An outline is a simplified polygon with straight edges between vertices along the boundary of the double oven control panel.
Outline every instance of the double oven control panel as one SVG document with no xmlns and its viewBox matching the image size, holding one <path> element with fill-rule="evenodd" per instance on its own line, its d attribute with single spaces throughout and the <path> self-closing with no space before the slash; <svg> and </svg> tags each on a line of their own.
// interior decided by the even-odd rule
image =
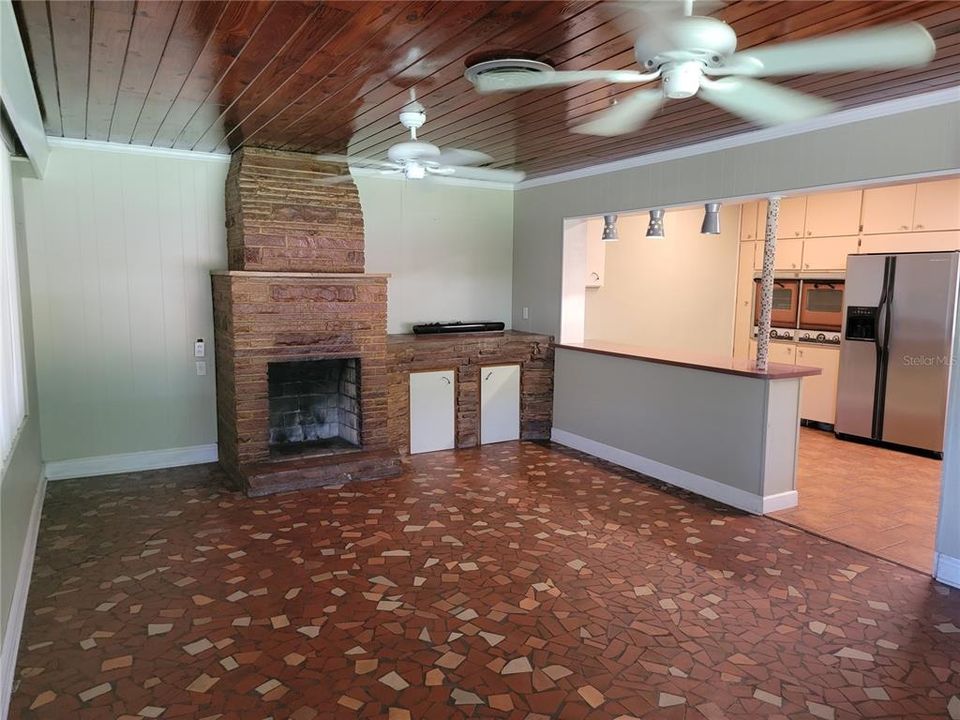
<svg viewBox="0 0 960 720">
<path fill-rule="evenodd" d="M 833 345 L 840 345 L 841 341 L 841 335 L 839 332 L 817 331 L 805 331 L 801 331 L 796 340 L 803 343 Z"/>
</svg>

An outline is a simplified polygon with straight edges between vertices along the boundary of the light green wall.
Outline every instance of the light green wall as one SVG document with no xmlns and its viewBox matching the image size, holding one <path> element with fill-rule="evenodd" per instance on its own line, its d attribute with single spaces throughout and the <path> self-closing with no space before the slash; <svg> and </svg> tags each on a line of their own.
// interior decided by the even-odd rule
<svg viewBox="0 0 960 720">
<path fill-rule="evenodd" d="M 216 443 L 212 308 L 209 270 L 226 268 L 224 197 L 225 162 L 98 150 L 57 148 L 52 151 L 44 178 L 22 180 L 25 233 L 28 248 L 36 350 L 43 457 L 46 462 Z M 207 376 L 196 376 L 193 343 L 198 337 L 207 340 Z"/>
<path fill-rule="evenodd" d="M 389 282 L 388 327 L 390 333 L 409 332 L 414 323 L 448 320 L 482 320 L 503 321 L 510 327 L 513 244 L 513 190 L 494 189 L 426 182 L 406 181 L 361 175 L 356 177 L 364 214 L 366 271 L 393 273 Z"/>
<path fill-rule="evenodd" d="M 4 637 L 30 517 L 41 474 L 40 428 L 30 299 L 27 255 L 21 225 L 22 211 L 16 178 L 20 171 L 28 168 L 27 164 L 18 162 L 14 164 L 14 207 L 17 223 L 18 255 L 22 321 L 27 387 L 27 419 L 20 431 L 17 443 L 0 479 L 0 638 Z"/>
<path fill-rule="evenodd" d="M 560 326 L 562 246 L 563 218 L 664 206 L 685 205 L 718 199 L 754 196 L 841 183 L 865 182 L 917 173 L 960 168 L 960 102 L 933 107 L 661 163 L 519 190 L 514 199 L 513 327 L 556 335 Z M 522 307 L 529 308 L 529 320 L 522 320 Z"/>
</svg>

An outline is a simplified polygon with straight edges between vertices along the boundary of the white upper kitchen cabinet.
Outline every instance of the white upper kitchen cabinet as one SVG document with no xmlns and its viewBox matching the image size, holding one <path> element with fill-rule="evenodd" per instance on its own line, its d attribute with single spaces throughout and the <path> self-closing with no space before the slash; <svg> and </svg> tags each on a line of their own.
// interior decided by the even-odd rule
<svg viewBox="0 0 960 720">
<path fill-rule="evenodd" d="M 595 288 L 602 287 L 604 282 L 604 273 L 606 249 L 606 245 L 602 237 L 602 225 L 590 221 L 587 225 L 586 254 L 586 271 L 585 286 Z"/>
<path fill-rule="evenodd" d="M 853 236 L 829 237 L 812 237 L 804 240 L 803 247 L 802 268 L 804 272 L 813 271 L 828 271 L 835 272 L 845 270 L 848 255 L 857 254 L 859 239 L 856 235 Z"/>
<path fill-rule="evenodd" d="M 864 235 L 861 240 L 860 253 L 930 252 L 960 250 L 960 229 L 951 231 L 927 232 L 912 232 L 871 235 Z"/>
<path fill-rule="evenodd" d="M 812 237 L 845 236 L 856 235 L 860 229 L 861 206 L 862 190 L 847 191 L 815 194 L 807 197 L 804 227 L 804 237 Z"/>
<path fill-rule="evenodd" d="M 780 272 L 799 272 L 801 269 L 803 253 L 803 247 L 804 241 L 800 238 L 783 238 L 777 240 L 775 259 L 775 271 Z"/>
<path fill-rule="evenodd" d="M 759 224 L 758 220 L 759 202 L 749 202 L 741 204 L 741 212 L 740 241 L 750 241 L 757 240 Z"/>
<path fill-rule="evenodd" d="M 863 234 L 886 234 L 910 231 L 912 229 L 917 191 L 916 184 L 870 188 L 863 190 L 861 222 Z"/>
<path fill-rule="evenodd" d="M 413 454 L 454 448 L 455 442 L 455 370 L 450 370 L 410 373 L 409 379 L 410 413 L 410 452 Z"/>
<path fill-rule="evenodd" d="M 831 424 L 835 422 L 837 388 L 839 373 L 839 348 L 798 345 L 796 351 L 796 365 L 818 367 L 823 371 L 820 375 L 803 377 L 801 385 L 801 408 L 800 415 L 802 419 Z"/>
<path fill-rule="evenodd" d="M 807 201 L 807 196 L 787 197 L 781 199 L 778 219 L 777 232 L 777 238 L 803 238 Z"/>
<path fill-rule="evenodd" d="M 912 230 L 917 231 L 940 231 L 960 229 L 960 178 L 950 178 L 950 179 L 918 183 L 916 187 L 916 197 Z"/>
<path fill-rule="evenodd" d="M 480 372 L 481 395 L 480 400 L 480 443 L 486 444 L 520 439 L 520 378 L 521 374 L 519 365 L 481 367 Z"/>
</svg>

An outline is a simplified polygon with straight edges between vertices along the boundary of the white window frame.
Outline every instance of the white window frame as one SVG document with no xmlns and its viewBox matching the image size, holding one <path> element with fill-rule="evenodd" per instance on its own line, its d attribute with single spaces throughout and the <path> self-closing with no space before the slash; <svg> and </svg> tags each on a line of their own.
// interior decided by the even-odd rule
<svg viewBox="0 0 960 720">
<path fill-rule="evenodd" d="M 16 444 L 27 415 L 25 364 L 24 359 L 16 233 L 14 215 L 11 156 L 4 142 L 0 141 L 0 467 L 5 470 Z"/>
</svg>

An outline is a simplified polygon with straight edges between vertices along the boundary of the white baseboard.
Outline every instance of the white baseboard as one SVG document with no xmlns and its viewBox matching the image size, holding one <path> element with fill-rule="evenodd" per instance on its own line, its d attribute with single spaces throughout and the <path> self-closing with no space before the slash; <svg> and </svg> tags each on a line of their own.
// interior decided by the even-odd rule
<svg viewBox="0 0 960 720">
<path fill-rule="evenodd" d="M 795 490 L 785 492 L 771 495 L 763 496 L 762 501 L 762 512 L 765 514 L 796 507 L 798 504 L 798 492 Z"/>
<path fill-rule="evenodd" d="M 187 447 L 90 457 L 50 462 L 46 463 L 46 479 L 56 480 L 85 477 L 177 467 L 188 465 L 216 462 L 218 458 L 217 444 Z"/>
<path fill-rule="evenodd" d="M 661 481 L 754 514 L 760 514 L 771 511 L 766 508 L 767 501 L 778 510 L 788 506 L 788 492 L 766 498 L 684 470 L 587 438 L 554 427 L 551 432 L 552 441 L 639 472 Z M 793 491 L 793 503 L 796 504 L 796 493 Z"/>
<path fill-rule="evenodd" d="M 960 559 L 940 553 L 935 553 L 934 570 L 934 576 L 937 581 L 955 588 L 960 589 Z"/>
<path fill-rule="evenodd" d="M 10 609 L 0 652 L 0 719 L 7 720 L 15 673 L 17 656 L 24 619 L 38 536 L 47 481 L 41 471 L 23 544 L 18 572 Z"/>
</svg>

